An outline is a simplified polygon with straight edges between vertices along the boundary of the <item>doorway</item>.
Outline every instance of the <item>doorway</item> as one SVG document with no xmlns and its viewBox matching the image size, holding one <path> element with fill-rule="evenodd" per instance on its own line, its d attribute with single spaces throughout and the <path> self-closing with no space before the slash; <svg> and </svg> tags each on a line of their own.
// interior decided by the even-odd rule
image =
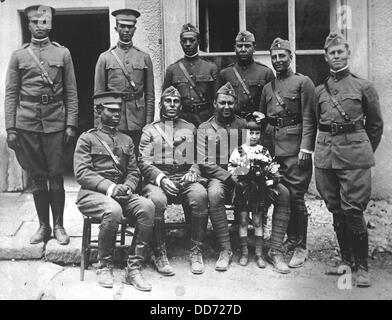
<svg viewBox="0 0 392 320">
<path fill-rule="evenodd" d="M 53 20 L 53 27 L 50 35 L 50 39 L 66 47 L 70 50 L 73 62 L 77 85 L 79 104 L 79 120 L 78 135 L 89 129 L 94 127 L 93 99 L 95 66 L 99 56 L 103 52 L 109 49 L 110 43 L 110 34 L 109 13 L 109 9 L 87 10 L 80 10 L 64 11 L 58 10 Z M 70 150 L 66 150 L 65 155 L 65 160 L 67 173 L 72 173 L 73 153 L 75 145 Z M 25 43 L 30 41 L 30 34 L 28 30 L 27 18 L 22 18 L 23 42 Z"/>
</svg>

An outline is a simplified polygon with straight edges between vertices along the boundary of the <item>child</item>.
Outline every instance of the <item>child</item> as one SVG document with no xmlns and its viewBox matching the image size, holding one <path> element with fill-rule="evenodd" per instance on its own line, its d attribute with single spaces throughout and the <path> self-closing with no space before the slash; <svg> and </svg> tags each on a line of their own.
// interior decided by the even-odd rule
<svg viewBox="0 0 392 320">
<path fill-rule="evenodd" d="M 240 265 L 245 266 L 248 264 L 248 255 L 247 232 L 249 221 L 249 212 L 252 211 L 252 221 L 255 232 L 255 254 L 256 264 L 261 268 L 265 268 L 265 263 L 262 257 L 263 237 L 263 229 L 262 218 L 264 209 L 268 194 L 268 189 L 279 182 L 279 165 L 275 164 L 267 148 L 263 147 L 260 143 L 262 128 L 254 116 L 250 114 L 246 117 L 247 123 L 247 136 L 246 143 L 233 150 L 229 162 L 228 170 L 237 181 L 233 195 L 233 201 L 239 224 L 239 237 L 241 250 Z"/>
</svg>

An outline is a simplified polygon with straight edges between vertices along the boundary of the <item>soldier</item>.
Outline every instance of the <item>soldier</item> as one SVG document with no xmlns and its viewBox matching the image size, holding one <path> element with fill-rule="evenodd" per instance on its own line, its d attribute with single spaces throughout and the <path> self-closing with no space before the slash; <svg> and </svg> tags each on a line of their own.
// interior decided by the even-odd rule
<svg viewBox="0 0 392 320">
<path fill-rule="evenodd" d="M 136 219 L 135 244 L 128 258 L 125 280 L 139 290 L 150 291 L 152 286 L 141 275 L 141 267 L 147 253 L 146 248 L 152 237 L 155 207 L 151 201 L 134 193 L 139 181 L 140 174 L 134 152 L 134 145 L 132 139 L 117 129 L 121 118 L 121 104 L 123 108 L 122 92 L 104 92 L 94 96 L 94 101 L 100 120 L 99 126 L 82 134 L 78 140 L 74 156 L 74 170 L 76 179 L 81 186 L 76 202 L 78 208 L 82 214 L 102 220 L 98 237 L 98 252 L 99 266 L 97 270 L 98 281 L 99 285 L 109 288 L 113 287 L 113 259 L 116 236 L 119 224 L 124 217 Z"/>
<path fill-rule="evenodd" d="M 219 258 L 214 269 L 220 271 L 228 270 L 233 254 L 231 248 L 228 224 L 225 209 L 225 204 L 230 202 L 232 189 L 238 181 L 228 171 L 229 158 L 234 149 L 243 144 L 245 138 L 243 132 L 246 127 L 246 121 L 235 114 L 237 96 L 232 85 L 228 82 L 217 91 L 214 102 L 215 110 L 215 115 L 200 126 L 197 135 L 197 143 L 198 165 L 194 165 L 191 172 L 186 176 L 185 181 L 192 181 L 195 175 L 201 175 L 208 178 L 207 190 L 209 205 L 208 210 L 212 225 L 217 238 L 220 251 Z M 276 271 L 286 274 L 289 270 L 284 262 L 281 247 L 289 219 L 290 212 L 289 203 L 289 192 L 283 185 L 279 185 L 279 197 L 275 200 L 272 224 L 271 243 L 271 259 Z"/>
<path fill-rule="evenodd" d="M 180 117 L 192 123 L 197 127 L 212 116 L 214 110 L 212 103 L 216 89 L 217 71 L 217 67 L 214 63 L 207 61 L 200 57 L 198 51 L 200 40 L 200 33 L 192 24 L 188 23 L 183 26 L 180 35 L 180 42 L 185 55 L 182 59 L 178 60 L 167 68 L 162 89 L 162 91 L 171 86 L 173 86 L 178 89 L 181 95 L 182 103 L 182 111 Z"/>
<path fill-rule="evenodd" d="M 119 40 L 117 45 L 102 53 L 98 59 L 95 71 L 95 85 L 94 94 L 107 91 L 118 91 L 123 92 L 124 107 L 122 109 L 122 115 L 119 130 L 130 136 L 134 142 L 137 155 L 142 129 L 145 125 L 151 123 L 154 119 L 154 107 L 155 101 L 153 67 L 151 59 L 149 55 L 133 45 L 132 39 L 136 29 L 136 19 L 141 15 L 138 11 L 130 9 L 122 9 L 111 12 L 116 18 L 116 25 L 115 29 L 119 35 Z"/>
<path fill-rule="evenodd" d="M 342 260 L 337 267 L 326 271 L 330 274 L 341 274 L 345 272 L 357 270 L 356 285 L 360 287 L 370 287 L 370 278 L 368 272 L 368 234 L 363 212 L 366 208 L 371 195 L 371 167 L 375 165 L 374 153 L 378 146 L 383 132 L 383 124 L 378 95 L 372 83 L 366 80 L 359 78 L 351 73 L 348 66 L 350 55 L 349 45 L 343 36 L 333 32 L 327 38 L 325 44 L 325 59 L 330 68 L 330 75 L 324 83 L 316 88 L 317 103 L 315 107 L 315 117 L 310 127 L 310 132 L 318 127 L 318 133 L 314 156 L 316 185 L 317 189 L 324 200 L 328 209 L 333 215 L 333 223 L 341 253 Z"/>
<path fill-rule="evenodd" d="M 236 114 L 241 117 L 245 118 L 247 114 L 257 111 L 259 107 L 261 94 L 264 86 L 275 78 L 272 70 L 268 67 L 261 63 L 254 61 L 253 56 L 256 48 L 254 35 L 250 32 L 245 30 L 239 32 L 236 38 L 234 47 L 237 59 L 236 63 L 231 65 L 224 69 L 219 73 L 218 82 L 220 86 L 228 82 L 230 82 L 235 90 L 237 98 L 237 105 Z M 268 239 L 268 231 L 267 227 L 268 211 L 263 212 L 262 224 L 263 222 L 263 233 L 264 239 Z M 268 149 L 272 150 L 271 139 L 268 135 L 264 134 L 262 138 L 262 142 Z"/>
<path fill-rule="evenodd" d="M 311 111 L 315 103 L 314 85 L 309 77 L 293 72 L 290 66 L 292 59 L 292 53 L 289 41 L 276 38 L 270 48 L 272 64 L 277 73 L 277 78 L 264 87 L 260 103 L 260 110 L 267 116 L 268 126 L 266 131 L 272 135 L 273 151 L 279 164 L 283 178 L 282 183 L 290 190 L 291 206 L 291 216 L 287 232 L 288 238 L 284 246 L 287 251 L 295 250 L 288 266 L 293 268 L 302 267 L 307 257 L 306 240 L 308 220 L 308 213 L 305 205 L 304 196 L 308 189 L 312 174 L 312 153 L 316 131 L 307 131 L 307 121 L 311 116 Z"/>
<path fill-rule="evenodd" d="M 248 114 L 258 110 L 261 94 L 264 86 L 275 78 L 272 70 L 268 67 L 258 62 L 254 61 L 253 56 L 256 48 L 254 35 L 248 31 L 240 31 L 235 40 L 235 45 L 234 47 L 237 59 L 237 62 L 220 71 L 218 79 L 219 86 L 229 82 L 231 83 L 236 93 L 237 99 L 237 107 L 236 114 L 244 118 Z"/>
<path fill-rule="evenodd" d="M 78 118 L 78 104 L 76 83 L 71 55 L 68 49 L 49 39 L 49 34 L 55 9 L 45 6 L 36 5 L 28 7 L 24 11 L 29 21 L 28 27 L 31 33 L 31 42 L 24 45 L 12 54 L 7 73 L 5 104 L 5 117 L 8 146 L 15 151 L 19 163 L 32 179 L 32 192 L 40 226 L 38 230 L 29 240 L 32 245 L 49 239 L 52 233 L 49 219 L 49 205 L 53 214 L 54 236 L 60 244 L 69 244 L 69 238 L 63 227 L 63 219 L 65 199 L 63 176 L 64 171 L 63 156 L 64 147 L 74 142 Z M 49 191 L 47 184 L 49 179 Z"/>
<path fill-rule="evenodd" d="M 154 202 L 155 206 L 155 216 L 153 240 L 154 253 L 153 262 L 158 271 L 163 274 L 169 276 L 175 274 L 167 259 L 165 244 L 165 236 L 164 213 L 169 201 L 182 203 L 185 213 L 190 212 L 191 217 L 191 252 L 190 257 L 192 274 L 201 274 L 205 271 L 201 252 L 208 219 L 208 203 L 206 190 L 199 182 L 185 183 L 182 179 L 195 161 L 194 152 L 194 137 L 196 130 L 194 125 L 178 117 L 181 110 L 181 97 L 178 90 L 173 87 L 169 87 L 162 94 L 160 106 L 161 110 L 161 119 L 154 122 L 144 128 L 140 145 L 140 167 L 144 180 L 142 195 Z"/>
</svg>

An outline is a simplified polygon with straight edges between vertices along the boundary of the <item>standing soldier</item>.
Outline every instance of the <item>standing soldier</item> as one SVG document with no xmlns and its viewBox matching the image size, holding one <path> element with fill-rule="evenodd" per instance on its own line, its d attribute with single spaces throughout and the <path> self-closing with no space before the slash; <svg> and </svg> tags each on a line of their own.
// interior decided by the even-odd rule
<svg viewBox="0 0 392 320">
<path fill-rule="evenodd" d="M 234 46 L 237 59 L 237 62 L 220 71 L 218 81 L 220 86 L 228 82 L 231 83 L 237 95 L 238 103 L 236 114 L 244 118 L 248 114 L 258 110 L 259 107 L 261 94 L 264 86 L 275 78 L 272 70 L 268 67 L 258 62 L 254 61 L 253 57 L 255 50 L 255 37 L 250 31 L 240 31 L 235 40 L 235 46 Z"/>
<path fill-rule="evenodd" d="M 180 117 L 192 123 L 197 127 L 212 116 L 214 110 L 213 105 L 213 100 L 216 89 L 217 72 L 217 66 L 213 63 L 200 58 L 198 50 L 200 41 L 200 33 L 192 24 L 188 23 L 183 26 L 180 35 L 180 42 L 185 56 L 167 68 L 162 90 L 163 92 L 167 87 L 173 86 L 178 89 L 182 98 L 182 111 Z"/>
<path fill-rule="evenodd" d="M 341 253 L 342 260 L 337 267 L 327 271 L 328 274 L 341 274 L 348 271 L 358 270 L 356 280 L 357 287 L 370 287 L 370 278 L 368 272 L 368 234 L 363 212 L 366 208 L 371 196 L 371 167 L 375 165 L 374 153 L 380 141 L 383 130 L 383 124 L 378 95 L 372 83 L 354 75 L 349 71 L 348 62 L 350 55 L 349 45 L 341 34 L 330 33 L 325 42 L 325 59 L 330 68 L 330 76 L 324 83 L 316 88 L 317 103 L 315 107 L 315 117 L 310 132 L 317 126 L 319 130 L 315 151 L 315 170 L 316 186 L 328 209 L 333 215 L 333 223 Z"/>
<path fill-rule="evenodd" d="M 218 81 L 219 87 L 225 83 L 230 82 L 236 92 L 237 98 L 237 105 L 236 114 L 243 118 L 248 114 L 257 111 L 259 107 L 261 94 L 264 86 L 275 78 L 272 70 L 268 67 L 254 60 L 253 56 L 256 48 L 254 35 L 250 32 L 245 30 L 239 32 L 236 38 L 234 47 L 237 59 L 237 62 L 222 70 L 219 74 Z M 267 222 L 268 216 L 268 210 L 264 210 L 262 219 L 263 229 L 263 236 L 266 240 L 268 236 Z M 262 143 L 271 151 L 271 138 L 265 133 L 262 138 Z"/>
<path fill-rule="evenodd" d="M 151 291 L 151 286 L 144 278 L 141 273 L 142 265 L 147 256 L 147 246 L 152 237 L 155 205 L 149 200 L 134 193 L 139 182 L 140 174 L 134 152 L 134 145 L 130 137 L 118 131 L 117 127 L 121 118 L 122 93 L 110 91 L 94 95 L 94 103 L 101 121 L 97 127 L 82 134 L 77 143 L 74 156 L 74 170 L 76 179 L 81 186 L 76 203 L 78 208 L 83 214 L 97 219 L 101 221 L 98 237 L 98 252 L 99 266 L 97 270 L 98 281 L 99 285 L 109 288 L 113 287 L 113 264 L 116 236 L 119 224 L 124 217 L 136 220 L 136 230 L 131 251 L 127 261 L 125 280 L 139 290 L 144 291 Z"/>
<path fill-rule="evenodd" d="M 69 244 L 69 238 L 63 227 L 63 218 L 65 199 L 63 176 L 64 171 L 63 156 L 64 146 L 74 141 L 78 119 L 78 104 L 76 83 L 71 55 L 68 49 L 55 42 L 50 41 L 48 36 L 52 25 L 52 20 L 55 10 L 51 7 L 35 5 L 24 9 L 29 22 L 28 26 L 31 33 L 31 42 L 24 45 L 12 54 L 7 73 L 5 105 L 5 117 L 8 146 L 15 151 L 19 163 L 27 172 L 32 180 L 32 192 L 40 226 L 38 230 L 30 239 L 30 243 L 35 244 L 49 239 L 51 235 L 51 229 L 49 219 L 49 204 L 52 210 L 54 230 L 54 236 L 60 244 Z M 47 184 L 49 179 L 49 191 Z"/>
<path fill-rule="evenodd" d="M 98 59 L 95 71 L 95 85 L 94 94 L 107 91 L 118 91 L 123 92 L 123 96 L 124 106 L 121 111 L 122 113 L 121 122 L 118 128 L 133 139 L 135 146 L 135 152 L 137 153 L 143 127 L 153 121 L 154 117 L 154 103 L 155 105 L 153 66 L 150 56 L 133 45 L 132 39 L 136 28 L 136 19 L 141 15 L 138 11 L 130 9 L 122 9 L 111 12 L 116 18 L 116 25 L 115 29 L 119 35 L 119 40 L 116 46 L 101 54 Z"/>
<path fill-rule="evenodd" d="M 178 117 L 181 110 L 181 97 L 177 89 L 169 87 L 162 93 L 161 102 L 161 119 L 154 122 L 144 128 L 140 145 L 140 166 L 144 181 L 142 195 L 151 200 L 155 203 L 155 216 L 153 240 L 154 257 L 153 262 L 158 271 L 162 274 L 168 276 L 175 274 L 167 259 L 165 241 L 165 234 L 164 213 L 168 204 L 168 200 L 181 203 L 184 208 L 184 212 L 190 211 L 191 227 L 191 252 L 190 257 L 192 274 L 203 274 L 204 268 L 200 248 L 203 244 L 208 220 L 208 203 L 206 190 L 199 182 L 185 183 L 181 180 L 195 161 L 194 149 L 194 137 L 196 133 L 196 129 L 194 125 Z"/>
<path fill-rule="evenodd" d="M 285 245 L 286 249 L 295 251 L 288 266 L 293 268 L 302 267 L 307 257 L 306 240 L 308 220 L 308 213 L 305 205 L 304 196 L 308 189 L 312 174 L 312 154 L 316 132 L 308 129 L 308 120 L 311 116 L 311 112 L 315 104 L 314 83 L 306 76 L 296 73 L 291 70 L 292 53 L 289 41 L 276 38 L 270 47 L 272 64 L 277 73 L 277 78 L 264 87 L 260 103 L 260 109 L 267 117 L 268 124 L 267 132 L 271 132 L 273 143 L 273 151 L 279 164 L 283 177 L 282 183 L 289 189 L 291 201 L 291 217 L 287 232 L 288 238 Z"/>
</svg>

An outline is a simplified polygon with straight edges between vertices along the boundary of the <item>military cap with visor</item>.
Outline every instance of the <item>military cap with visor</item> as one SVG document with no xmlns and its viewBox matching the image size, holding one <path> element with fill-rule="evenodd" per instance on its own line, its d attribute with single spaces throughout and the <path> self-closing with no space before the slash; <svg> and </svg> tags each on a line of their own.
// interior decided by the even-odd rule
<svg viewBox="0 0 392 320">
<path fill-rule="evenodd" d="M 292 51 L 290 43 L 288 40 L 286 40 L 282 39 L 278 37 L 273 40 L 273 41 L 270 48 L 270 51 L 275 50 L 287 50 L 291 53 Z"/>
<path fill-rule="evenodd" d="M 123 93 L 121 92 L 114 91 L 110 91 L 108 92 L 104 92 L 98 93 L 93 96 L 94 101 L 94 105 L 98 106 L 99 105 L 107 108 L 114 109 L 121 109 L 121 106 L 123 101 L 122 96 L 123 98 Z"/>
<path fill-rule="evenodd" d="M 121 24 L 128 25 L 135 25 L 138 17 L 142 14 L 136 10 L 132 9 L 118 9 L 120 10 L 116 10 L 111 13 L 116 19 L 116 22 Z"/>
</svg>

